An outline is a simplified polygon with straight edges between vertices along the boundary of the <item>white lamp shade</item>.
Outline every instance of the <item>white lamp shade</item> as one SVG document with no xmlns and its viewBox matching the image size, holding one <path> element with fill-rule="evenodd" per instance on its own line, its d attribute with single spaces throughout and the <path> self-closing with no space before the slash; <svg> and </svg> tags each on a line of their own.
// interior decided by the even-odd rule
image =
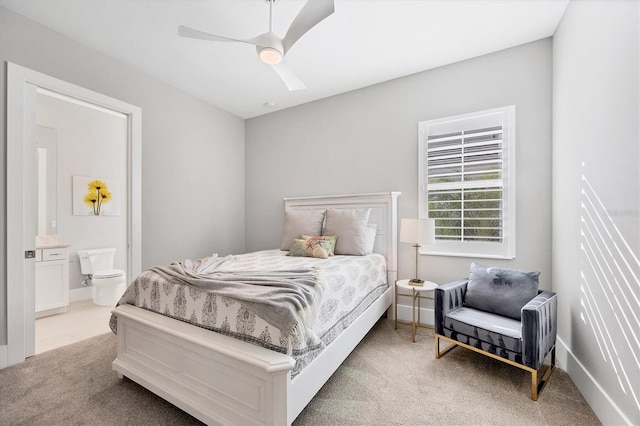
<svg viewBox="0 0 640 426">
<path fill-rule="evenodd" d="M 400 241 L 406 243 L 421 244 L 432 243 L 434 239 L 434 229 L 435 225 L 433 219 L 412 219 L 404 218 L 401 222 Z"/>
</svg>

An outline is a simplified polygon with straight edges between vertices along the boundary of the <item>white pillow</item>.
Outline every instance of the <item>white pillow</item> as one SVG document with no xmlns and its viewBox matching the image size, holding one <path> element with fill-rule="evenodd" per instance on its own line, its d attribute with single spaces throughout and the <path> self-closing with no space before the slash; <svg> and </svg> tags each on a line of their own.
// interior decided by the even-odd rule
<svg viewBox="0 0 640 426">
<path fill-rule="evenodd" d="M 367 254 L 367 243 L 371 239 L 366 236 L 371 234 L 367 225 L 371 209 L 328 209 L 326 212 L 326 220 L 325 224 L 324 235 L 335 235 L 338 237 L 335 250 L 335 255 L 363 255 Z"/>
<path fill-rule="evenodd" d="M 365 248 L 366 254 L 370 254 L 374 252 L 373 251 L 375 244 L 375 240 L 377 233 L 377 225 L 375 224 L 368 224 L 367 226 L 365 244 Z"/>
<path fill-rule="evenodd" d="M 295 239 L 299 239 L 302 234 L 311 235 L 321 235 L 323 222 L 324 222 L 325 210 L 311 209 L 299 210 L 285 210 L 284 216 L 285 220 L 283 232 L 283 236 L 280 249 L 283 250 L 289 250 L 293 244 Z"/>
</svg>

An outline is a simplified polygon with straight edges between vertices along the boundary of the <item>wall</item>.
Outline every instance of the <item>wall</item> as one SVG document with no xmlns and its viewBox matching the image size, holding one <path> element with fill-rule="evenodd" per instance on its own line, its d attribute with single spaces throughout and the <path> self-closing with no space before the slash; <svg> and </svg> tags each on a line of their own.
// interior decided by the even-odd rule
<svg viewBox="0 0 640 426">
<path fill-rule="evenodd" d="M 640 424 L 640 321 L 640 262 L 640 181 L 639 168 L 640 148 L 639 67 L 640 11 L 638 1 L 570 2 L 553 38 L 553 289 L 559 293 L 559 354 L 572 378 L 604 424 Z"/>
<path fill-rule="evenodd" d="M 127 172 L 127 128 L 128 124 L 126 116 L 86 106 L 43 94 L 38 94 L 36 120 L 39 125 L 55 129 L 58 137 L 57 146 L 57 233 L 59 241 L 70 244 L 69 289 L 81 288 L 81 281 L 87 277 L 81 274 L 77 253 L 78 249 L 113 247 L 117 249 L 114 261 L 114 268 L 127 270 L 127 188 L 126 184 Z M 121 186 L 109 188 L 115 199 L 108 204 L 114 205 L 116 196 L 120 205 L 120 214 L 111 216 L 73 215 L 72 188 L 73 175 L 117 180 Z M 86 188 L 82 187 L 82 195 L 86 194 Z"/>
<path fill-rule="evenodd" d="M 125 64 L 103 55 L 0 6 L 0 81 L 6 82 L 6 61 L 12 62 L 140 107 L 142 111 L 142 268 L 163 264 L 177 259 L 202 257 L 215 252 L 225 254 L 244 251 L 244 121 Z M 0 227 L 0 276 L 6 276 L 6 218 L 6 150 L 0 150 L 0 216 L 5 226 Z M 0 287 L 0 345 L 6 344 L 6 277 Z M 6 139 L 6 101 L 0 103 L 0 134 Z M 0 99 L 6 99 L 6 83 L 0 86 Z"/>
<path fill-rule="evenodd" d="M 247 120 L 245 129 L 246 159 L 246 249 L 251 250 L 279 247 L 283 222 L 282 197 L 400 191 L 398 217 L 418 217 L 418 125 L 421 121 L 514 104 L 516 108 L 517 170 L 517 258 L 512 261 L 485 259 L 492 264 L 542 271 L 541 287 L 551 289 L 551 210 L 550 203 L 551 181 L 551 39 L 543 40 L 380 84 L 352 92 Z M 471 258 L 420 256 L 421 277 L 441 284 L 468 275 Z M 415 253 L 410 244 L 399 243 L 399 278 L 413 276 Z"/>
</svg>

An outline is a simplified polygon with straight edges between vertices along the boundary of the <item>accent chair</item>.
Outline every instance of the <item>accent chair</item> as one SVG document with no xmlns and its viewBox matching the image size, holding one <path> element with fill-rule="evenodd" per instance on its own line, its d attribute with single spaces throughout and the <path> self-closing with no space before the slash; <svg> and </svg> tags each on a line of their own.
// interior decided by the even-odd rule
<svg viewBox="0 0 640 426">
<path fill-rule="evenodd" d="M 439 286 L 435 289 L 435 356 L 439 358 L 458 346 L 466 348 L 525 370 L 531 373 L 531 399 L 535 401 L 549 379 L 555 366 L 555 347 L 557 331 L 557 296 L 554 292 L 538 290 L 538 282 L 539 272 L 526 272 L 512 269 L 498 268 L 472 263 L 470 277 Z M 551 361 L 538 382 L 538 373 L 550 353 Z M 440 340 L 450 343 L 444 350 L 440 351 Z"/>
</svg>

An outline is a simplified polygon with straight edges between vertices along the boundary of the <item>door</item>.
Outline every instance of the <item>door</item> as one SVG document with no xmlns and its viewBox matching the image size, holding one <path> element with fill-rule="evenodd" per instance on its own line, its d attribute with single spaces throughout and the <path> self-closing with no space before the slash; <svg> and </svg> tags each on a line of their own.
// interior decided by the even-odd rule
<svg viewBox="0 0 640 426">
<path fill-rule="evenodd" d="M 6 358 L 0 355 L 0 368 L 21 362 L 35 352 L 35 262 L 31 254 L 35 249 L 36 219 L 36 101 L 39 87 L 120 112 L 128 116 L 128 153 L 129 164 L 127 172 L 128 197 L 127 222 L 127 242 L 129 249 L 127 255 L 128 275 L 137 276 L 141 269 L 141 219 L 140 208 L 141 192 L 140 188 L 141 148 L 141 110 L 137 107 L 9 62 L 7 69 L 7 251 L 7 299 L 6 346 L 0 346 L 0 350 L 5 348 Z M 0 315 L 0 328 L 4 325 Z"/>
</svg>

